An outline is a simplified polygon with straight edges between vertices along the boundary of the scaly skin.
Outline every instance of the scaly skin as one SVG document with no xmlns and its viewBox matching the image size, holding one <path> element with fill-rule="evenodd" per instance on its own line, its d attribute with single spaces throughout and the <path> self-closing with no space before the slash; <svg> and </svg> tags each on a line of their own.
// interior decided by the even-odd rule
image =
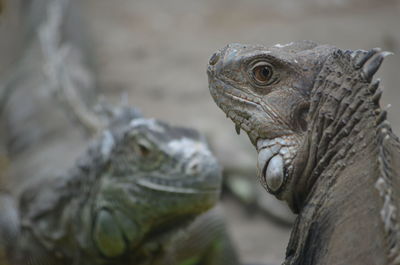
<svg viewBox="0 0 400 265">
<path fill-rule="evenodd" d="M 398 218 L 396 212 L 400 203 L 400 184 L 398 180 L 400 173 L 400 144 L 386 120 L 386 112 L 379 108 L 380 95 L 379 82 L 371 82 L 373 76 L 388 53 L 375 49 L 368 51 L 343 51 L 328 45 L 320 45 L 307 41 L 269 47 L 232 44 L 217 52 L 211 57 L 208 68 L 210 91 L 216 103 L 235 123 L 238 133 L 243 128 L 258 151 L 259 178 L 264 187 L 279 199 L 285 200 L 294 212 L 298 215 L 287 250 L 285 264 L 400 264 L 399 246 Z"/>
<path fill-rule="evenodd" d="M 139 118 L 124 126 L 115 126 L 114 130 L 105 131 L 101 139 L 94 143 L 83 157 L 77 161 L 77 166 L 64 176 L 40 181 L 23 192 L 17 209 L 3 198 L 1 204 L 4 215 L 0 220 L 2 236 L 9 250 L 10 264 L 93 264 L 153 264 L 157 265 L 170 264 L 238 264 L 237 258 L 229 244 L 223 222 L 217 210 L 205 212 L 214 206 L 218 200 L 221 181 L 221 170 L 216 160 L 209 150 L 203 138 L 195 130 L 173 127 L 158 121 Z M 193 223 L 195 216 L 203 215 Z"/>
<path fill-rule="evenodd" d="M 3 87 L 0 92 L 0 102 L 1 122 L 7 146 L 7 155 L 11 162 L 10 171 L 4 179 L 5 186 L 0 186 L 0 264 L 59 265 L 134 264 L 159 265 L 238 264 L 237 257 L 231 247 L 222 216 L 218 209 L 211 209 L 217 200 L 221 176 L 214 157 L 210 153 L 207 146 L 198 134 L 191 130 L 172 127 L 161 122 L 139 119 L 137 111 L 128 107 L 109 108 L 100 103 L 96 83 L 91 72 L 88 49 L 92 46 L 86 39 L 82 24 L 77 13 L 79 1 L 57 0 L 22 0 L 21 5 L 21 24 L 25 30 L 19 32 L 26 45 L 21 57 L 14 66 L 10 66 L 11 75 L 2 81 Z M 62 176 L 58 176 L 72 167 L 77 156 L 85 151 L 89 137 L 86 131 L 95 135 L 104 131 L 103 138 L 95 143 L 72 170 Z M 101 105 L 100 114 L 98 109 L 94 111 L 94 105 Z M 136 120 L 129 125 L 131 118 Z M 9 193 L 2 193 L 5 188 Z"/>
<path fill-rule="evenodd" d="M 240 128 L 247 132 L 252 143 L 256 146 L 259 156 L 258 166 L 260 171 L 260 180 L 266 189 L 278 197 L 287 201 L 293 210 L 297 212 L 297 207 L 283 188 L 290 183 L 291 176 L 296 169 L 296 164 L 293 160 L 306 133 L 306 117 L 309 106 L 309 99 L 310 91 L 317 74 L 328 54 L 336 49 L 328 45 L 319 46 L 311 42 L 302 42 L 283 47 L 277 46 L 269 47 L 234 44 L 229 45 L 222 50 L 214 54 L 210 61 L 208 70 L 210 85 L 210 91 L 216 103 L 236 124 L 236 129 L 239 133 Z M 277 158 L 280 151 L 286 171 L 278 170 L 278 175 L 286 174 L 284 178 L 266 178 L 265 174 L 267 170 L 266 164 L 273 155 Z M 269 68 L 272 75 L 268 77 L 265 83 L 256 81 L 253 70 L 265 66 Z M 275 159 L 279 165 L 282 159 Z M 271 180 L 271 186 L 266 183 Z"/>
</svg>

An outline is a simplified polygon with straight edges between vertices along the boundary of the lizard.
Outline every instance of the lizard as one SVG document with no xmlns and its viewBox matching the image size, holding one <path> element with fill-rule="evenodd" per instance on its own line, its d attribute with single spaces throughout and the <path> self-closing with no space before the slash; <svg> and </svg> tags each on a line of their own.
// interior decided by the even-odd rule
<svg viewBox="0 0 400 265">
<path fill-rule="evenodd" d="M 387 111 L 381 108 L 379 103 L 382 93 L 378 80 L 373 80 L 374 75 L 389 52 L 376 48 L 369 50 L 343 50 L 330 45 L 323 45 L 310 41 L 301 41 L 267 47 L 260 45 L 230 44 L 211 55 L 207 69 L 210 92 L 215 102 L 234 123 L 238 133 L 245 131 L 258 153 L 257 167 L 259 179 L 263 187 L 278 199 L 285 201 L 297 216 L 286 252 L 285 265 L 342 264 L 400 264 L 399 222 L 398 211 L 400 200 L 400 144 L 387 119 Z"/>
<path fill-rule="evenodd" d="M 62 176 L 42 179 L 24 190 L 18 203 L 14 203 L 3 196 L 1 206 L 2 212 L 0 233 L 9 253 L 10 264 L 83 264 L 153 264 L 158 265 L 171 264 L 239 264 L 238 259 L 230 243 L 223 220 L 219 211 L 213 208 L 218 200 L 222 178 L 220 166 L 210 151 L 203 137 L 194 130 L 172 126 L 153 119 L 136 118 L 124 126 L 112 126 L 90 145 L 84 155 L 77 160 L 76 165 Z"/>
<path fill-rule="evenodd" d="M 10 161 L 10 171 L 0 189 L 0 264 L 92 264 L 223 264 L 238 264 L 238 259 L 226 233 L 227 229 L 219 207 L 214 207 L 219 193 L 221 176 L 220 170 L 203 137 L 193 130 L 170 126 L 160 121 L 145 119 L 132 107 L 119 107 L 110 109 L 109 117 L 104 117 L 95 112 L 89 103 L 98 96 L 94 78 L 88 68 L 88 61 L 75 29 L 71 32 L 71 17 L 76 19 L 75 6 L 67 0 L 43 1 L 25 1 L 23 7 L 27 19 L 28 31 L 26 49 L 13 69 L 11 78 L 1 81 L 5 92 L 2 97 L 1 112 L 7 150 Z M 83 153 L 90 138 L 86 131 L 91 135 L 101 135 L 75 164 L 76 156 Z M 45 15 L 38 16 L 37 10 L 46 10 Z M 115 225 L 109 225 L 115 219 Z"/>
</svg>

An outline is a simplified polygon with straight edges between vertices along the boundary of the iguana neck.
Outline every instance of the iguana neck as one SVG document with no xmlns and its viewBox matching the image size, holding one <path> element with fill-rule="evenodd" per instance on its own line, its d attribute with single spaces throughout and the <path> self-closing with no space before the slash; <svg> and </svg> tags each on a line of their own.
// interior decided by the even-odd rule
<svg viewBox="0 0 400 265">
<path fill-rule="evenodd" d="M 375 185 L 379 177 L 379 149 L 375 139 L 374 132 L 359 137 L 359 141 L 352 146 L 355 152 L 350 151 L 341 158 L 332 160 L 330 165 L 322 172 L 310 193 L 305 206 L 298 217 L 287 252 L 288 259 L 286 264 L 305 264 L 309 265 L 316 264 L 386 264 L 386 241 L 380 212 L 383 206 L 383 202 Z"/>
<path fill-rule="evenodd" d="M 392 177 L 398 175 L 400 170 L 394 159 L 400 157 L 399 151 L 397 138 L 392 134 L 386 118 L 386 113 L 379 108 L 380 91 L 377 82 L 372 84 L 359 79 L 359 75 L 347 78 L 343 83 L 333 84 L 324 80 L 316 80 L 322 82 L 317 91 L 313 91 L 310 112 L 314 122 L 309 130 L 311 136 L 309 146 L 311 155 L 315 156 L 313 162 L 307 164 L 312 169 L 308 178 L 299 183 L 303 188 L 297 190 L 302 207 L 293 230 L 287 250 L 285 265 L 292 264 L 300 265 L 327 264 L 331 265 L 348 264 L 397 264 L 398 244 L 397 220 L 395 213 L 398 204 L 396 187 L 392 187 Z M 330 73 L 322 73 L 321 76 L 329 76 Z"/>
</svg>

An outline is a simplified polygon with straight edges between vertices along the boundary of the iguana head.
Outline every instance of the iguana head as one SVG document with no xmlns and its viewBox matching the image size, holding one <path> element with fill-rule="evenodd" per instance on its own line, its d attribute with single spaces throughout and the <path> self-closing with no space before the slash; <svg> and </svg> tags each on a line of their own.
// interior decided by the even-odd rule
<svg viewBox="0 0 400 265">
<path fill-rule="evenodd" d="M 384 57 L 389 54 L 378 49 L 350 51 L 342 51 L 329 45 L 321 45 L 308 41 L 301 41 L 267 48 L 262 46 L 231 44 L 214 54 L 209 61 L 208 72 L 211 95 L 217 104 L 235 124 L 238 133 L 243 128 L 258 151 L 258 166 L 260 179 L 264 187 L 278 198 L 286 201 L 294 212 L 299 212 L 314 183 L 316 178 L 333 154 L 338 152 L 342 146 L 336 143 L 348 135 L 361 116 L 375 116 L 379 111 L 375 102 L 379 102 L 380 94 L 377 90 L 378 83 L 370 84 L 372 77 L 379 67 Z M 376 92 L 377 96 L 371 96 Z"/>
<path fill-rule="evenodd" d="M 221 169 L 203 137 L 195 130 L 171 126 L 153 119 L 135 118 L 129 121 L 122 117 L 117 123 L 111 125 L 110 129 L 104 131 L 100 139 L 95 140 L 84 155 L 77 160 L 77 166 L 73 168 L 65 175 L 59 177 L 47 178 L 31 186 L 23 192 L 19 205 L 20 222 L 25 224 L 18 237 L 21 242 L 30 238 L 30 232 L 35 233 L 34 245 L 46 246 L 47 256 L 53 256 L 56 248 L 60 250 L 56 259 L 61 258 L 68 260 L 76 255 L 77 248 L 82 249 L 87 264 L 93 264 L 93 259 L 105 261 L 113 260 L 125 265 L 127 259 L 133 259 L 137 262 L 142 259 L 149 259 L 168 245 L 173 236 L 184 230 L 195 218 L 215 205 L 219 197 L 222 178 Z M 2 233 L 1 221 L 6 218 L 0 218 L 0 235 Z"/>
<path fill-rule="evenodd" d="M 149 244 L 153 246 L 177 228 L 183 229 L 185 224 L 196 216 L 212 207 L 218 200 L 221 183 L 221 170 L 215 158 L 211 153 L 203 137 L 194 130 L 170 126 L 162 122 L 151 119 L 134 119 L 129 126 L 116 133 L 106 133 L 103 137 L 101 152 L 105 154 L 107 162 L 105 164 L 106 169 L 99 179 L 93 207 L 94 216 L 94 238 L 100 251 L 108 257 L 119 256 L 129 245 L 143 248 Z M 114 224 L 114 236 L 122 235 L 121 246 L 117 247 L 119 240 L 110 241 L 105 230 Z M 124 241 L 130 242 L 126 247 Z"/>
<path fill-rule="evenodd" d="M 331 46 L 321 45 L 308 41 L 304 41 L 281 45 L 277 45 L 270 47 L 251 45 L 231 44 L 213 54 L 209 62 L 208 69 L 209 85 L 211 94 L 217 104 L 235 124 L 238 133 L 241 129 L 245 131 L 258 152 L 258 166 L 260 181 L 267 190 L 281 199 L 285 199 L 294 208 L 288 196 L 287 187 L 294 175 L 301 173 L 304 168 L 306 156 L 301 154 L 302 148 L 306 141 L 307 122 L 307 115 L 310 104 L 310 92 L 313 86 L 315 78 L 327 57 L 336 49 Z"/>
</svg>

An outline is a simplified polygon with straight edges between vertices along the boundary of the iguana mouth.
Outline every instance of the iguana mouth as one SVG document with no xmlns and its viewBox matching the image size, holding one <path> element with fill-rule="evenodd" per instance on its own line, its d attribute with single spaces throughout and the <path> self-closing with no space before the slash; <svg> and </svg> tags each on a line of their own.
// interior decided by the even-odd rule
<svg viewBox="0 0 400 265">
<path fill-rule="evenodd" d="M 215 78 L 212 82 L 210 89 L 210 91 L 213 97 L 219 98 L 221 97 L 225 97 L 230 100 L 233 100 L 240 104 L 245 105 L 251 106 L 256 108 L 260 106 L 260 100 L 254 97 L 250 96 L 251 95 L 246 96 L 239 90 L 238 90 L 233 86 L 229 84 L 229 82 Z M 216 101 L 216 102 L 219 106 L 224 105 L 222 102 Z M 232 103 L 228 104 L 232 106 Z"/>
<path fill-rule="evenodd" d="M 289 179 L 289 177 L 293 170 L 293 161 L 296 154 L 296 150 L 297 142 L 293 136 L 284 136 L 271 139 L 257 139 L 258 162 L 257 165 L 259 178 L 264 187 L 271 193 L 276 195 L 282 191 Z"/>
<path fill-rule="evenodd" d="M 235 124 L 235 131 L 239 134 L 242 128 L 246 133 L 250 134 L 254 130 L 253 125 L 251 121 L 251 109 L 262 109 L 262 107 L 257 99 L 249 96 L 247 97 L 243 95 L 238 91 L 236 91 L 236 88 L 221 80 L 214 79 L 212 85 L 210 85 L 210 89 L 211 95 L 215 98 L 224 99 L 226 100 L 216 100 L 217 105 L 225 112 L 227 117 L 231 119 Z M 243 108 L 241 109 L 237 108 L 229 102 L 237 102 Z M 229 87 L 229 91 L 225 88 Z"/>
<path fill-rule="evenodd" d="M 167 192 L 175 194 L 197 194 L 210 193 L 214 193 L 219 194 L 220 189 L 218 188 L 210 188 L 198 189 L 185 187 L 181 187 L 170 185 L 165 185 L 157 183 L 156 182 L 145 179 L 139 179 L 137 182 L 138 185 L 145 188 L 155 191 Z"/>
</svg>

